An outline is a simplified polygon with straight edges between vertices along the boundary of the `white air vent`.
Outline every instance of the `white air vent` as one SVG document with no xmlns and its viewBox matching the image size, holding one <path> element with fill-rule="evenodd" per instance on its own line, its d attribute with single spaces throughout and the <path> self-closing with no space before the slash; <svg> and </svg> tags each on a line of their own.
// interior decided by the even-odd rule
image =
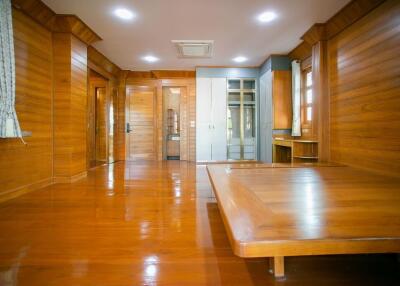
<svg viewBox="0 0 400 286">
<path fill-rule="evenodd" d="M 213 42 L 215 41 L 209 40 L 172 40 L 172 42 L 177 48 L 178 53 L 178 57 L 183 58 L 208 58 L 212 56 Z"/>
</svg>

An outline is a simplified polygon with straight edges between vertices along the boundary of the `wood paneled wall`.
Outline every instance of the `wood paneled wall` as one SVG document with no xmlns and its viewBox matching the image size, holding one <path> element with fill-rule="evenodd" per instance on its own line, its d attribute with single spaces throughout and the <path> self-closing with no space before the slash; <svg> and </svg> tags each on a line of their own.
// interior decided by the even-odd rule
<svg viewBox="0 0 400 286">
<path fill-rule="evenodd" d="M 400 176 L 400 28 L 400 2 L 396 0 L 387 0 L 377 8 L 329 41 L 328 46 L 330 106 L 330 130 L 331 160 L 351 165 L 374 170 L 391 175 Z"/>
<path fill-rule="evenodd" d="M 16 72 L 16 109 L 22 130 L 32 132 L 32 136 L 24 138 L 28 145 L 24 145 L 19 139 L 0 139 L 0 201 L 10 198 L 35 188 L 52 183 L 52 177 L 52 40 L 51 33 L 18 10 L 13 9 L 14 42 L 15 48 Z"/>
<path fill-rule="evenodd" d="M 73 35 L 68 33 L 53 33 L 54 94 L 54 176 L 58 182 L 69 181 L 86 174 L 86 135 L 87 89 L 87 46 Z"/>
</svg>

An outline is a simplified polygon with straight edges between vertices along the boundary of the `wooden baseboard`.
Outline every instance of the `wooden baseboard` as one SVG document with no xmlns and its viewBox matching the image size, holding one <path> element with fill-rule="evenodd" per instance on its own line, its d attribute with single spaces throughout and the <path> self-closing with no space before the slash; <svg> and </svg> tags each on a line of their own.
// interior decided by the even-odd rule
<svg viewBox="0 0 400 286">
<path fill-rule="evenodd" d="M 50 185 L 53 184 L 53 178 L 49 178 L 30 184 L 26 185 L 1 193 L 0 194 L 0 203 L 9 200 L 13 199 L 22 195 L 38 189 L 40 189 Z"/>
<path fill-rule="evenodd" d="M 87 171 L 84 171 L 84 172 L 68 177 L 61 176 L 57 176 L 53 178 L 54 183 L 71 183 L 75 182 L 80 179 L 85 178 L 87 175 Z"/>
</svg>

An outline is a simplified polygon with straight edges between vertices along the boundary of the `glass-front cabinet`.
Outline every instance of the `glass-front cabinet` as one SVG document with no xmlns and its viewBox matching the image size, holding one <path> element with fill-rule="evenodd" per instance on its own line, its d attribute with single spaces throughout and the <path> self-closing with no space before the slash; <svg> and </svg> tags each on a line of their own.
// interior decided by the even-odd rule
<svg viewBox="0 0 400 286">
<path fill-rule="evenodd" d="M 227 133 L 227 158 L 233 160 L 256 160 L 256 143 L 256 79 L 228 79 L 227 84 Z"/>
</svg>

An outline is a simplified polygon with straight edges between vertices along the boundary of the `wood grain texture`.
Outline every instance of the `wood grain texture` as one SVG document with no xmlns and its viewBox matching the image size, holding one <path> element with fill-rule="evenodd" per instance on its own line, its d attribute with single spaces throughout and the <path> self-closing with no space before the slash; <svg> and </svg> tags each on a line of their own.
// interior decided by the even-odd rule
<svg viewBox="0 0 400 286">
<path fill-rule="evenodd" d="M 326 35 L 329 39 L 333 37 L 366 15 L 386 0 L 353 0 L 345 6 L 326 22 Z"/>
<path fill-rule="evenodd" d="M 104 77 L 110 80 L 115 80 L 118 78 L 120 71 L 121 73 L 121 68 L 115 64 L 111 61 L 105 56 L 92 46 L 88 46 L 88 66 L 95 71 L 100 74 Z"/>
<path fill-rule="evenodd" d="M 126 160 L 157 160 L 157 115 L 156 111 L 157 109 L 157 97 L 156 88 L 146 87 L 132 87 L 127 89 L 126 102 L 126 112 L 127 122 L 130 126 L 131 132 L 126 134 L 126 147 L 127 151 L 126 156 Z"/>
<path fill-rule="evenodd" d="M 153 70 L 149 71 L 129 71 L 129 73 L 128 77 L 133 78 L 162 79 L 178 79 L 195 78 L 196 76 L 196 72 L 194 71 L 178 70 Z"/>
<path fill-rule="evenodd" d="M 137 163 L 119 162 L 89 170 L 88 177 L 71 184 L 58 184 L 30 193 L 8 202 L 0 204 L 0 285 L 37 286 L 86 285 L 105 285 L 110 286 L 133 285 L 206 286 L 249 286 L 262 285 L 297 286 L 301 285 L 314 286 L 395 286 L 400 285 L 400 274 L 395 255 L 285 257 L 285 280 L 277 282 L 267 273 L 268 263 L 264 258 L 242 259 L 233 254 L 204 166 L 180 161 L 163 162 Z"/>
<path fill-rule="evenodd" d="M 82 173 L 86 172 L 86 141 L 87 91 L 87 48 L 85 44 L 71 34 L 65 33 L 53 33 L 54 77 L 54 171 L 54 177 L 59 177 L 59 180 L 67 180 Z"/>
<path fill-rule="evenodd" d="M 329 56 L 330 130 L 331 160 L 369 169 L 395 176 L 400 176 L 400 70 L 400 29 L 400 1 L 388 0 L 363 18 L 329 41 Z"/>
<path fill-rule="evenodd" d="M 151 77 L 141 76 L 137 77 L 137 72 L 127 71 L 126 88 L 137 87 L 143 87 L 154 88 L 156 89 L 157 119 L 156 123 L 157 129 L 157 160 L 163 160 L 163 135 L 162 128 L 163 124 L 162 87 L 180 87 L 185 88 L 185 93 L 183 98 L 181 101 L 181 143 L 180 148 L 181 156 L 181 160 L 186 160 L 195 161 L 195 127 L 191 127 L 190 123 L 191 121 L 195 122 L 195 89 L 195 78 L 182 78 L 158 79 Z"/>
<path fill-rule="evenodd" d="M 63 33 L 71 33 L 83 42 L 89 45 L 102 39 L 80 19 L 75 15 L 65 15 L 57 14 L 41 1 L 39 0 L 13 0 L 12 2 L 14 7 L 20 10 L 50 31 L 54 32 Z"/>
<path fill-rule="evenodd" d="M 312 91 L 315 102 L 313 106 L 313 113 L 312 132 L 314 137 L 316 135 L 318 142 L 319 140 L 318 146 L 319 162 L 326 162 L 330 161 L 330 124 L 329 126 L 330 119 L 330 109 L 329 104 L 330 102 L 328 82 L 328 60 L 327 41 L 320 41 L 313 45 L 312 52 L 312 82 L 313 80 Z"/>
<path fill-rule="evenodd" d="M 24 145 L 19 139 L 0 139 L 0 200 L 13 197 L 19 194 L 41 187 L 52 182 L 52 79 L 52 40 L 51 33 L 28 17 L 20 11 L 13 9 L 13 18 L 16 76 L 16 111 L 22 130 L 32 132 L 32 136 L 23 138 L 28 145 Z"/>
<path fill-rule="evenodd" d="M 291 88 L 291 71 L 279 71 L 277 70 L 272 72 L 272 85 L 273 107 L 273 129 L 291 129 L 292 125 L 292 111 Z"/>
<path fill-rule="evenodd" d="M 246 167 L 231 165 L 208 165 L 207 169 L 219 207 L 234 253 L 241 257 L 261 257 L 363 253 L 398 253 L 400 249 L 400 231 L 398 224 L 400 217 L 400 191 L 400 179 L 379 175 L 349 167 L 323 165 L 315 166 L 286 166 L 262 165 Z"/>
<path fill-rule="evenodd" d="M 293 50 L 289 52 L 288 56 L 292 59 L 304 60 L 305 59 L 311 56 L 312 52 L 312 48 L 307 42 L 303 41 L 298 45 L 293 49 Z"/>
<path fill-rule="evenodd" d="M 312 46 L 320 40 L 326 40 L 330 39 L 369 13 L 385 1 L 386 0 L 352 0 L 325 23 L 315 23 L 301 38 L 302 42 L 298 45 L 288 54 L 290 58 L 295 59 L 303 60 L 311 55 Z"/>
</svg>

